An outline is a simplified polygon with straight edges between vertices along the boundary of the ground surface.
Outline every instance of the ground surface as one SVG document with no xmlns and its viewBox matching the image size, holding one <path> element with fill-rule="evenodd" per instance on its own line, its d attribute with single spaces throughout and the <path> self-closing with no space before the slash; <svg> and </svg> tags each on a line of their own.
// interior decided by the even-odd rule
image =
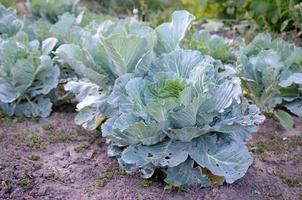
<svg viewBox="0 0 302 200">
<path fill-rule="evenodd" d="M 164 183 L 157 180 L 144 181 L 137 175 L 129 176 L 119 169 L 116 161 L 107 157 L 105 140 L 101 138 L 99 133 L 89 133 L 74 124 L 73 120 L 75 113 L 56 111 L 51 117 L 37 121 L 32 120 L 0 119 L 0 199 L 12 199 L 16 200 L 23 199 L 29 200 L 34 199 L 87 200 L 100 199 L 170 199 L 176 200 L 180 199 L 241 200 L 258 200 L 269 199 L 292 200 L 302 199 L 302 142 L 301 138 L 302 126 L 302 119 L 296 119 L 297 127 L 292 133 L 286 132 L 271 119 L 267 120 L 248 145 L 255 155 L 254 163 L 243 178 L 231 185 L 225 184 L 219 187 L 201 189 L 195 188 L 179 191 L 164 189 Z"/>
</svg>

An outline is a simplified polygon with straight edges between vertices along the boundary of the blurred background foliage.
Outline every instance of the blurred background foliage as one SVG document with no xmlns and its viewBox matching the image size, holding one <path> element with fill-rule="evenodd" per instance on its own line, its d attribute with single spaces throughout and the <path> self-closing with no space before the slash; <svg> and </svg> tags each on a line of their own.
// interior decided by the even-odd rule
<svg viewBox="0 0 302 200">
<path fill-rule="evenodd" d="M 198 20 L 209 19 L 218 19 L 230 25 L 238 24 L 243 21 L 245 26 L 247 21 L 249 23 L 248 27 L 252 27 L 260 31 L 282 32 L 285 31 L 295 31 L 301 35 L 302 25 L 302 0 L 81 0 L 80 2 L 91 8 L 94 12 L 113 15 L 120 17 L 132 15 L 133 9 L 136 8 L 139 10 L 139 16 L 144 15 L 145 20 L 152 26 L 154 27 L 169 19 L 169 17 L 174 10 L 184 9 L 189 11 L 195 15 Z M 60 3 L 56 3 L 57 0 L 50 0 L 44 1 L 38 0 L 31 0 L 37 9 L 40 6 L 34 2 L 39 2 L 45 4 L 45 2 L 53 2 L 57 5 L 54 8 L 47 6 L 48 10 L 53 8 L 52 12 L 56 12 L 56 7 L 61 7 Z M 6 6 L 11 6 L 16 2 L 25 1 L 27 0 L 0 0 L 0 3 Z"/>
<path fill-rule="evenodd" d="M 104 12 L 108 12 L 108 14 L 119 13 L 123 13 L 128 14 L 132 12 L 133 8 L 138 8 L 140 11 L 145 13 L 148 21 L 152 24 L 157 25 L 166 20 L 167 16 L 169 16 L 173 10 L 180 9 L 186 9 L 195 15 L 199 19 L 220 19 L 229 22 L 244 20 L 248 20 L 252 23 L 255 23 L 260 30 L 275 31 L 280 32 L 290 30 L 302 30 L 302 0 L 97 0 Z"/>
</svg>

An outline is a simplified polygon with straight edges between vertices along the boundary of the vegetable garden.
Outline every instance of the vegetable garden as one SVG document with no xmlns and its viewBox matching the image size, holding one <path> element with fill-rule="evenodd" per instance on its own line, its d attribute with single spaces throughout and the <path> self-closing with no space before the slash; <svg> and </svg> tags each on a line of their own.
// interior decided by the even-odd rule
<svg viewBox="0 0 302 200">
<path fill-rule="evenodd" d="M 302 2 L 293 0 L 280 1 L 220 0 L 197 1 L 193 0 L 161 1 L 110 0 L 106 1 L 48 0 L 14 1 L 0 0 L 0 199 L 294 199 L 302 199 L 302 50 L 301 46 L 302 20 Z"/>
</svg>

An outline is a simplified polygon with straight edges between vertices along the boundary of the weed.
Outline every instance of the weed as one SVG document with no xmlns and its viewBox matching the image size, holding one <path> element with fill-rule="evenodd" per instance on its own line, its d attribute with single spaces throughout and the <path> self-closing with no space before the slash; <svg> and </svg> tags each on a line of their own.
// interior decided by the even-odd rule
<svg viewBox="0 0 302 200">
<path fill-rule="evenodd" d="M 19 182 L 19 183 L 24 189 L 31 190 L 33 187 L 33 185 L 30 179 L 26 176 L 25 176 L 21 178 Z"/>
<path fill-rule="evenodd" d="M 7 118 L 6 117 L 5 113 L 4 113 L 0 111 L 0 120 Z"/>
<path fill-rule="evenodd" d="M 291 178 L 283 175 L 278 176 L 281 178 L 282 182 L 286 184 L 290 187 L 297 187 L 302 186 L 302 180 L 300 179 Z"/>
<path fill-rule="evenodd" d="M 35 133 L 32 134 L 30 139 L 31 139 L 30 147 L 37 149 L 42 150 L 46 148 L 46 146 L 41 136 Z"/>
<path fill-rule="evenodd" d="M 104 187 L 114 176 L 116 174 L 112 171 L 108 171 L 101 173 L 98 177 L 96 181 L 96 186 L 99 187 Z"/>
<path fill-rule="evenodd" d="M 54 128 L 55 127 L 51 124 L 46 124 L 42 125 L 42 128 L 47 131 L 53 130 Z"/>
<path fill-rule="evenodd" d="M 76 137 L 69 135 L 68 135 L 64 133 L 59 133 L 61 134 L 52 135 L 49 137 L 49 141 L 52 143 L 63 142 L 69 142 L 76 141 Z"/>
<path fill-rule="evenodd" d="M 140 186 L 142 187 L 146 187 L 145 188 L 150 186 L 150 181 L 146 179 L 144 179 L 144 180 L 140 182 Z"/>
<path fill-rule="evenodd" d="M 119 174 L 123 176 L 127 175 L 126 171 L 124 170 L 126 169 L 120 168 L 119 169 Z"/>
<path fill-rule="evenodd" d="M 40 160 L 40 156 L 36 155 L 32 155 L 28 156 L 28 159 L 33 161 L 37 161 Z"/>
<path fill-rule="evenodd" d="M 90 145 L 88 144 L 84 144 L 80 145 L 74 148 L 74 151 L 77 153 L 81 153 L 85 150 L 89 148 Z"/>
<path fill-rule="evenodd" d="M 185 185 L 175 186 L 171 185 L 170 183 L 166 183 L 165 188 L 166 189 L 173 190 L 171 191 L 186 192 L 187 191 L 187 187 Z"/>
<path fill-rule="evenodd" d="M 250 146 L 253 150 L 255 154 L 261 154 L 268 151 L 278 152 L 287 151 L 293 147 L 294 146 L 302 146 L 302 141 L 300 137 L 293 137 L 289 139 L 285 140 L 279 137 L 272 137 L 270 140 L 266 141 L 258 141 L 254 144 Z"/>
<path fill-rule="evenodd" d="M 20 123 L 26 121 L 26 116 L 23 114 L 20 115 L 16 118 L 15 119 L 16 122 Z"/>
<path fill-rule="evenodd" d="M 29 121 L 38 122 L 40 118 L 39 117 L 31 116 L 30 119 L 31 120 Z"/>
</svg>

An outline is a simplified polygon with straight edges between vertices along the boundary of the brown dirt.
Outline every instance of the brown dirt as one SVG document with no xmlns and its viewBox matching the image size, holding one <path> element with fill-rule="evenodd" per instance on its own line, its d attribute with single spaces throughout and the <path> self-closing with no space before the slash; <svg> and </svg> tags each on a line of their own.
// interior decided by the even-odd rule
<svg viewBox="0 0 302 200">
<path fill-rule="evenodd" d="M 144 181 L 137 175 L 126 175 L 119 169 L 116 161 L 107 157 L 105 140 L 97 132 L 89 133 L 73 124 L 74 113 L 57 112 L 48 118 L 37 121 L 28 120 L 21 122 L 11 119 L 1 119 L 0 128 L 0 199 L 12 199 L 16 200 L 23 199 L 29 200 L 34 199 L 82 200 L 105 199 L 168 199 L 179 200 L 183 199 L 236 200 L 261 200 L 266 199 L 295 200 L 302 199 L 302 142 L 301 138 L 302 126 L 302 119 L 296 119 L 297 126 L 293 132 L 289 133 L 285 131 L 273 119 L 268 119 L 261 127 L 259 133 L 255 134 L 253 139 L 248 145 L 255 155 L 254 163 L 243 178 L 231 185 L 225 184 L 219 187 L 207 188 L 190 188 L 185 191 L 177 191 L 164 188 L 164 183 L 155 179 Z"/>
</svg>

